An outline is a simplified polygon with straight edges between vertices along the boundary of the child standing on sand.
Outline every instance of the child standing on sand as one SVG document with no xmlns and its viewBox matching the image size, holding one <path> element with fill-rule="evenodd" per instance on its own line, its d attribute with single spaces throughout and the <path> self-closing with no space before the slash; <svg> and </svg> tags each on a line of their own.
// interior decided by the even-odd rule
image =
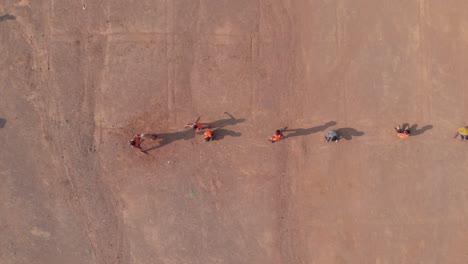
<svg viewBox="0 0 468 264">
<path fill-rule="evenodd" d="M 331 142 L 329 141 L 336 142 L 338 143 L 340 138 L 338 134 L 335 130 L 331 130 L 327 133 L 328 134 L 324 136 L 325 140 L 323 141 L 327 142 Z"/>
<path fill-rule="evenodd" d="M 158 137 L 157 136 L 156 134 L 138 134 L 130 141 L 130 145 L 134 148 L 139 149 L 142 153 L 147 154 L 147 152 L 142 149 L 141 144 L 144 140 L 144 138 L 149 138 L 153 140 L 154 140 Z"/>
<path fill-rule="evenodd" d="M 464 141 L 468 140 L 468 127 L 462 127 L 458 129 L 454 137 L 454 138 L 458 138 L 461 142 L 462 140 Z"/>
<path fill-rule="evenodd" d="M 284 138 L 284 136 L 282 132 L 285 129 L 279 129 L 277 130 L 276 130 L 274 135 L 268 139 L 268 140 L 272 143 L 279 141 Z"/>
<path fill-rule="evenodd" d="M 409 125 L 407 124 L 406 126 L 402 127 L 399 125 L 396 127 L 394 127 L 394 129 L 396 132 L 398 137 L 405 139 L 409 137 L 410 135 Z"/>
<path fill-rule="evenodd" d="M 188 124 L 184 127 L 187 128 L 192 128 L 197 132 L 203 130 L 203 125 L 199 121 L 201 117 L 201 115 L 195 122 L 191 124 Z"/>
<path fill-rule="evenodd" d="M 208 129 L 206 130 L 205 130 L 204 134 L 204 138 L 206 142 L 208 142 L 214 139 L 213 131 L 209 129 Z"/>
</svg>

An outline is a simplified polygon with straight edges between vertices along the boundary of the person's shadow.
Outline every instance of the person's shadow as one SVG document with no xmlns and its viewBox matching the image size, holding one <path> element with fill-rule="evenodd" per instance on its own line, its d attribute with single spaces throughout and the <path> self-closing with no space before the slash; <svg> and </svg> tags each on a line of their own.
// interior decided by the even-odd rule
<svg viewBox="0 0 468 264">
<path fill-rule="evenodd" d="M 0 118 L 0 128 L 3 128 L 4 127 L 6 123 L 6 119 Z"/>
<path fill-rule="evenodd" d="M 239 132 L 237 132 L 230 130 L 222 128 L 218 128 L 213 131 L 213 140 L 220 140 L 224 139 L 225 136 L 238 137 L 240 137 L 242 134 Z"/>
<path fill-rule="evenodd" d="M 310 134 L 326 130 L 329 127 L 333 126 L 337 124 L 335 121 L 330 121 L 322 125 L 310 128 L 304 128 L 290 129 L 286 127 L 283 131 L 285 135 L 284 139 L 292 137 L 310 135 Z"/>
<path fill-rule="evenodd" d="M 171 143 L 175 141 L 182 140 L 187 140 L 192 139 L 196 136 L 195 135 L 194 131 L 191 129 L 186 129 L 188 130 L 174 132 L 158 134 L 154 134 L 158 136 L 157 137 L 154 141 L 157 145 L 149 148 L 144 151 L 150 151 L 157 148 L 160 148 Z M 148 142 L 152 142 L 152 140 L 145 140 Z"/>
<path fill-rule="evenodd" d="M 364 133 L 363 131 L 359 131 L 354 128 L 340 128 L 335 130 L 341 138 L 343 138 L 347 140 L 351 140 L 353 136 L 360 136 L 364 135 Z"/>
<path fill-rule="evenodd" d="M 224 112 L 229 118 L 222 119 L 208 123 L 206 123 L 206 125 L 213 129 L 220 128 L 231 125 L 236 125 L 236 124 L 244 122 L 246 119 L 242 118 L 237 119 L 229 113 L 228 112 Z"/>
<path fill-rule="evenodd" d="M 16 18 L 15 16 L 7 14 L 0 16 L 0 22 L 2 21 L 11 20 L 15 20 Z"/>
<path fill-rule="evenodd" d="M 415 124 L 411 126 L 409 130 L 410 130 L 410 135 L 412 136 L 416 136 L 422 134 L 426 131 L 431 129 L 434 127 L 431 125 L 427 125 L 419 129 L 417 129 L 418 125 L 416 124 Z"/>
</svg>

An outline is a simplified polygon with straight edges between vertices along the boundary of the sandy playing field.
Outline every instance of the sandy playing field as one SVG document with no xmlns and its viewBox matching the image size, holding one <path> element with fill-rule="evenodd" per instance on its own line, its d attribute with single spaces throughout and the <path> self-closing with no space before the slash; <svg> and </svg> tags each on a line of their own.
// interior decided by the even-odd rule
<svg viewBox="0 0 468 264">
<path fill-rule="evenodd" d="M 91 264 L 163 263 L 232 264 L 271 264 L 348 263 L 401 264 L 405 263 L 446 264 L 468 263 L 468 160 L 464 152 L 468 144 L 452 139 L 457 128 L 468 124 L 468 1 L 459 0 L 149 0 L 0 0 L 0 263 Z M 201 115 L 201 122 L 215 128 L 216 141 L 205 143 L 202 135 L 183 127 Z M 159 139 L 142 142 L 149 152 L 146 156 L 127 144 L 136 133 L 157 133 Z M 407 122 L 412 128 L 411 138 L 398 140 L 392 127 Z M 345 137 L 338 143 L 322 143 L 324 133 L 333 128 Z M 287 126 L 286 139 L 272 145 L 267 139 L 276 129 Z"/>
</svg>

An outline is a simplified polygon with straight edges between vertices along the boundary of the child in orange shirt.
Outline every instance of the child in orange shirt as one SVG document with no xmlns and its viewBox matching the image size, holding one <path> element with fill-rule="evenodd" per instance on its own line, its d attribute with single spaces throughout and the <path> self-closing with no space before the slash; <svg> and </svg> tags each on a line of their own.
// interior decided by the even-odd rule
<svg viewBox="0 0 468 264">
<path fill-rule="evenodd" d="M 397 136 L 403 139 L 408 138 L 410 135 L 409 125 L 407 125 L 404 127 L 403 128 L 399 125 L 393 129 L 397 132 Z"/>
<path fill-rule="evenodd" d="M 150 138 L 153 140 L 155 140 L 157 137 L 157 135 L 153 134 L 138 134 L 130 141 L 130 145 L 134 148 L 135 148 L 139 149 L 142 153 L 147 154 L 147 152 L 142 149 L 141 144 L 144 140 L 143 138 Z"/>
<path fill-rule="evenodd" d="M 273 143 L 278 141 L 284 138 L 284 135 L 282 134 L 282 130 L 278 129 L 279 130 L 276 130 L 274 135 L 270 138 L 269 139 L 270 142 Z"/>
<path fill-rule="evenodd" d="M 201 117 L 201 116 L 192 124 L 188 124 L 184 127 L 187 128 L 193 128 L 194 130 L 198 132 L 199 131 L 203 130 L 203 125 L 199 121 Z"/>
<path fill-rule="evenodd" d="M 206 142 L 210 142 L 209 141 L 214 139 L 213 131 L 209 129 L 205 130 L 204 134 L 204 138 Z"/>
</svg>

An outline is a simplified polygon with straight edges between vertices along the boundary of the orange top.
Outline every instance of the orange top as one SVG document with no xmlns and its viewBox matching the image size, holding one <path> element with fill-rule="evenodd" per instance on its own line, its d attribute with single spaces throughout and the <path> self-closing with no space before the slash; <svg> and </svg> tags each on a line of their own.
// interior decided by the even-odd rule
<svg viewBox="0 0 468 264">
<path fill-rule="evenodd" d="M 206 130 L 204 133 L 205 138 L 209 138 L 213 137 L 213 133 L 212 130 Z"/>
<path fill-rule="evenodd" d="M 200 122 L 196 122 L 195 124 L 197 128 L 197 130 L 201 130 L 202 128 L 202 124 Z"/>
<path fill-rule="evenodd" d="M 282 139 L 283 138 L 281 134 L 280 135 L 276 135 L 276 134 L 272 136 L 272 141 L 278 141 Z"/>
<path fill-rule="evenodd" d="M 399 133 L 397 134 L 399 138 L 405 139 L 409 137 L 411 135 L 403 133 Z"/>
</svg>

